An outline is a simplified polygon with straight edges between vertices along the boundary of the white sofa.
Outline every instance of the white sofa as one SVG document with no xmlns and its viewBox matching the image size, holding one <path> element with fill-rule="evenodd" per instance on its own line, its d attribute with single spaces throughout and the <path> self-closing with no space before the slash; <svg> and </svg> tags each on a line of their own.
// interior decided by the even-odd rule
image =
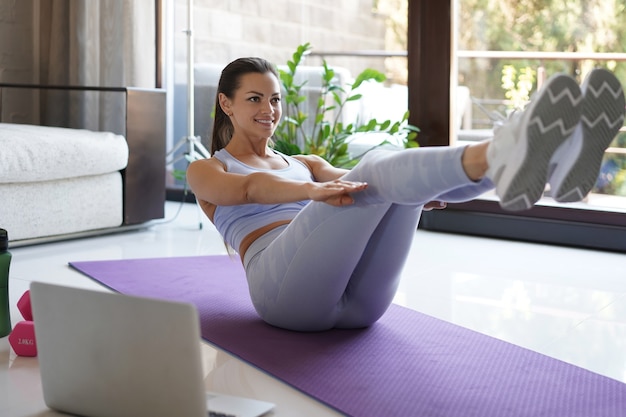
<svg viewBox="0 0 626 417">
<path fill-rule="evenodd" d="M 21 97 L 25 88 L 32 92 L 32 86 L 1 85 L 2 111 L 0 122 L 0 227 L 9 231 L 10 247 L 104 233 L 142 226 L 150 221 L 164 217 L 165 187 L 165 95 L 162 91 L 135 91 L 131 89 L 115 89 L 111 92 L 124 94 L 121 125 L 123 132 L 97 131 L 76 127 L 45 126 L 31 123 L 31 118 L 20 117 L 17 123 L 6 123 L 15 115 L 25 115 L 24 111 L 12 104 L 10 91 Z"/>
<path fill-rule="evenodd" d="M 31 239 L 121 226 L 123 221 L 123 191 L 121 171 L 126 168 L 128 161 L 128 147 L 124 137 L 108 132 L 92 132 L 88 130 L 0 123 L 0 225 L 8 230 L 11 240 Z"/>
</svg>

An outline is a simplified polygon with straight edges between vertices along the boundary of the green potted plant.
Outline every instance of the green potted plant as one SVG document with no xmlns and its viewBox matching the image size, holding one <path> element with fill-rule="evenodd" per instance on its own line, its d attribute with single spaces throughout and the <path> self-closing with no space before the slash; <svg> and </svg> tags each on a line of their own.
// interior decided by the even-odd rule
<svg viewBox="0 0 626 417">
<path fill-rule="evenodd" d="M 289 155 L 298 154 L 316 154 L 338 167 L 352 167 L 364 155 L 350 155 L 348 151 L 349 142 L 355 135 L 365 133 L 384 133 L 387 138 L 397 137 L 405 147 L 418 147 L 416 140 L 419 129 L 408 123 L 409 111 L 405 112 L 401 120 L 394 121 L 374 119 L 345 124 L 341 122 L 342 113 L 347 103 L 360 100 L 363 96 L 356 91 L 364 82 L 371 81 L 382 83 L 387 79 L 381 72 L 369 68 L 362 71 L 348 87 L 335 84 L 335 72 L 324 59 L 322 66 L 321 92 L 313 112 L 303 112 L 302 107 L 307 98 L 303 91 L 306 81 L 299 84 L 295 81 L 298 67 L 311 49 L 311 45 L 307 43 L 299 46 L 284 69 L 279 69 L 280 80 L 284 91 L 284 111 L 283 118 L 274 135 L 274 149 Z M 384 139 L 366 151 L 382 146 L 390 142 Z"/>
</svg>

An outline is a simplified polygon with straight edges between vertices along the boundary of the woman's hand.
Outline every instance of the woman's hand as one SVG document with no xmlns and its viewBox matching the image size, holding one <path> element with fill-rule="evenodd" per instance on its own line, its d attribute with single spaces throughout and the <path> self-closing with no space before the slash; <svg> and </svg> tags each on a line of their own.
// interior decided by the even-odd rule
<svg viewBox="0 0 626 417">
<path fill-rule="evenodd" d="M 359 192 L 367 188 L 367 183 L 359 182 L 346 181 L 338 179 L 336 180 L 325 182 L 317 182 L 311 183 L 311 188 L 309 192 L 309 197 L 311 200 L 323 202 L 333 206 L 342 206 L 354 204 L 354 198 L 349 194 Z"/>
<path fill-rule="evenodd" d="M 439 201 L 433 201 L 426 203 L 423 208 L 423 211 L 430 211 L 434 209 L 443 209 L 447 207 L 447 203 Z"/>
</svg>

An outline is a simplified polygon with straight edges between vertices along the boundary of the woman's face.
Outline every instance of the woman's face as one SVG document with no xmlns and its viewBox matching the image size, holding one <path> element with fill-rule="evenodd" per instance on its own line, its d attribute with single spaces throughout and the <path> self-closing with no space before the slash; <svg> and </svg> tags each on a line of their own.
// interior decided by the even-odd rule
<svg viewBox="0 0 626 417">
<path fill-rule="evenodd" d="M 235 134 L 245 134 L 246 136 L 268 138 L 272 136 L 280 120 L 282 113 L 280 91 L 280 85 L 277 79 L 271 72 L 263 73 L 251 73 L 241 76 L 240 85 L 232 100 L 227 100 L 229 109 L 225 109 L 226 113 L 231 112 Z"/>
</svg>

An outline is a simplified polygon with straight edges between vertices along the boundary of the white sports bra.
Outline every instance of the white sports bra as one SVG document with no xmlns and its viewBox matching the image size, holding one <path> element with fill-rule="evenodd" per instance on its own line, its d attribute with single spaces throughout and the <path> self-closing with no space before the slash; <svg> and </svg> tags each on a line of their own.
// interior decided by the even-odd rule
<svg viewBox="0 0 626 417">
<path fill-rule="evenodd" d="M 297 214 L 309 201 L 308 200 L 290 203 L 276 204 L 248 204 L 229 206 L 217 206 L 214 214 L 213 221 L 216 228 L 228 244 L 235 250 L 239 250 L 242 240 L 250 233 L 266 225 L 279 221 L 292 220 Z M 270 172 L 275 175 L 289 179 L 305 181 L 313 181 L 313 176 L 306 165 L 294 158 L 275 151 L 274 152 L 284 158 L 288 164 L 288 168 L 273 170 L 259 169 L 245 164 L 235 158 L 225 149 L 215 152 L 213 156 L 224 164 L 226 171 L 245 175 L 256 172 Z"/>
</svg>

